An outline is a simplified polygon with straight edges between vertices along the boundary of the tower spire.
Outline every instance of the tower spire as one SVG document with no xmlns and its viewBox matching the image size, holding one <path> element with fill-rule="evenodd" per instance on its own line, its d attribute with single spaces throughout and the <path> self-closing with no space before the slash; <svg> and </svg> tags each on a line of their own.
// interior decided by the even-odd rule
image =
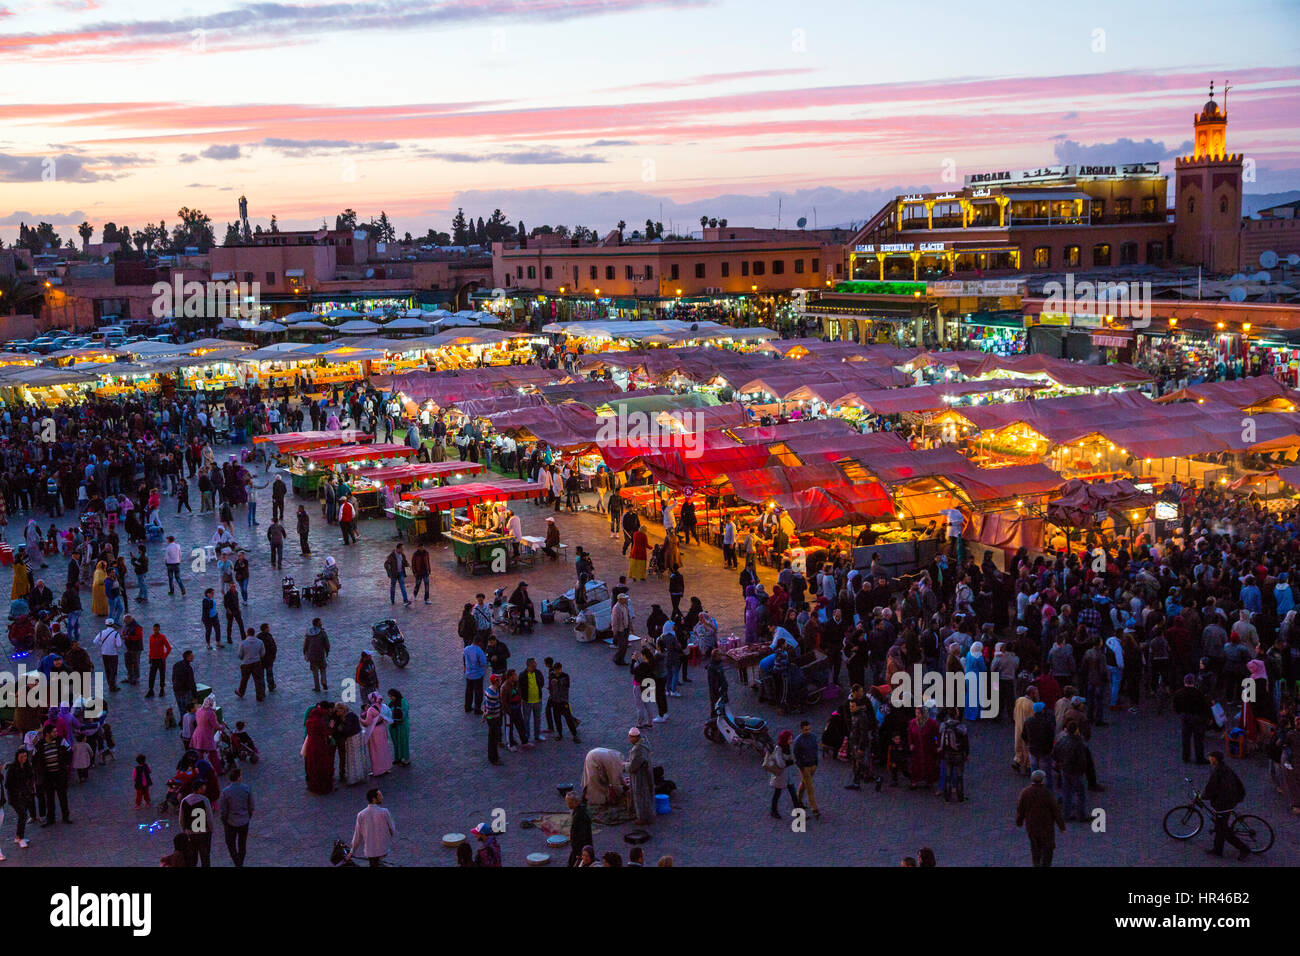
<svg viewBox="0 0 1300 956">
<path fill-rule="evenodd" d="M 1225 80 L 1223 88 L 1224 101 L 1223 108 L 1223 112 L 1226 118 L 1227 110 L 1228 92 L 1230 88 L 1228 81 Z"/>
</svg>

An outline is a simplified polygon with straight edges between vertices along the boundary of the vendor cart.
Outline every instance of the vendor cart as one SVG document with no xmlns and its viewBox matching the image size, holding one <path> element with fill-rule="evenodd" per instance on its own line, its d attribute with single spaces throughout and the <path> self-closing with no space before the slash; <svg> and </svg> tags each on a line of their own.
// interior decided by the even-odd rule
<svg viewBox="0 0 1300 956">
<path fill-rule="evenodd" d="M 514 542 L 510 536 L 492 533 L 469 525 L 462 526 L 447 532 L 443 536 L 450 542 L 458 564 L 470 570 L 471 574 L 485 573 L 503 573 L 515 565 Z"/>
</svg>

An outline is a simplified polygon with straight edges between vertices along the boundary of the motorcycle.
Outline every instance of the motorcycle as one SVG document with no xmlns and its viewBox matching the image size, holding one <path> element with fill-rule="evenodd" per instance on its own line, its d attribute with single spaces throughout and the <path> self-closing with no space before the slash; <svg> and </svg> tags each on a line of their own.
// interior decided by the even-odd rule
<svg viewBox="0 0 1300 956">
<path fill-rule="evenodd" d="M 390 658 L 397 667 L 404 668 L 410 662 L 410 655 L 399 627 L 395 620 L 390 619 L 375 623 L 372 627 L 372 646 L 377 654 Z"/>
<path fill-rule="evenodd" d="M 711 742 L 723 742 L 739 747 L 747 745 L 752 747 L 761 754 L 771 749 L 772 742 L 767 730 L 767 721 L 760 717 L 742 715 L 738 717 L 733 714 L 725 701 L 721 699 L 715 704 L 713 716 L 704 725 L 704 735 Z"/>
</svg>

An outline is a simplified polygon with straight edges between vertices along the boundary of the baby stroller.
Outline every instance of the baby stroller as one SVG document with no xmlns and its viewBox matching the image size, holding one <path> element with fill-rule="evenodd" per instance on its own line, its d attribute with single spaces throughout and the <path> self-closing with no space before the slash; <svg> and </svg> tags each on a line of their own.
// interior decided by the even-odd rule
<svg viewBox="0 0 1300 956">
<path fill-rule="evenodd" d="M 292 576 L 287 576 L 282 579 L 282 597 L 285 604 L 291 608 L 297 608 L 301 607 L 301 595 Z"/>
<path fill-rule="evenodd" d="M 194 790 L 199 783 L 199 775 L 195 768 L 198 758 L 198 753 L 190 749 L 180 760 L 176 774 L 166 782 L 164 795 L 158 809 L 162 811 L 179 810 L 180 800 Z"/>
<path fill-rule="evenodd" d="M 662 577 L 665 569 L 662 544 L 657 544 L 653 547 L 648 564 L 648 572 L 658 577 Z"/>
<path fill-rule="evenodd" d="M 111 759 L 115 760 L 115 741 L 112 728 L 105 715 L 95 720 L 86 719 L 83 728 L 94 757 L 101 765 L 105 764 Z"/>
</svg>

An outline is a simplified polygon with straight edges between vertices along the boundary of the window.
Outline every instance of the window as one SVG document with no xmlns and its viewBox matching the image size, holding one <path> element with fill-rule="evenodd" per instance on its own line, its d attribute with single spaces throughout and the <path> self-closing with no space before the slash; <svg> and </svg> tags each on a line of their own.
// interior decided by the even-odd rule
<svg viewBox="0 0 1300 956">
<path fill-rule="evenodd" d="M 575 286 L 579 283 L 579 267 L 575 265 L 572 268 L 573 278 L 573 282 Z"/>
<path fill-rule="evenodd" d="M 544 278 L 548 280 L 552 279 L 553 275 L 552 274 L 553 271 L 550 265 L 544 267 Z"/>
<path fill-rule="evenodd" d="M 1195 198 L 1189 198 L 1188 203 L 1188 210 L 1189 214 L 1195 212 Z"/>
<path fill-rule="evenodd" d="M 1120 198 L 1115 200 L 1116 208 L 1116 215 L 1123 216 L 1131 215 L 1132 211 L 1132 202 L 1131 198 Z"/>
<path fill-rule="evenodd" d="M 776 275 L 784 274 L 784 260 L 776 260 L 772 263 L 773 269 L 773 274 Z"/>
<path fill-rule="evenodd" d="M 268 271 L 266 274 L 266 285 L 274 285 L 276 281 L 276 273 L 272 271 Z"/>
<path fill-rule="evenodd" d="M 1220 201 L 1220 214 L 1227 214 L 1229 205 L 1227 197 L 1222 197 Z"/>
<path fill-rule="evenodd" d="M 531 279 L 536 279 L 536 266 L 530 266 L 527 268 L 528 278 Z"/>
<path fill-rule="evenodd" d="M 1090 217 L 1095 220 L 1103 218 L 1105 214 L 1105 199 L 1093 199 L 1090 204 Z"/>
<path fill-rule="evenodd" d="M 748 260 L 741 260 L 741 276 L 750 276 L 750 268 Z"/>
<path fill-rule="evenodd" d="M 805 270 L 805 260 L 800 258 L 794 259 L 794 272 L 797 274 L 802 274 Z"/>
<path fill-rule="evenodd" d="M 844 275 L 844 266 L 843 262 L 835 262 L 835 275 Z M 816 270 L 816 265 L 814 265 L 814 269 Z"/>
<path fill-rule="evenodd" d="M 625 279 L 629 281 L 633 279 L 633 267 L 630 265 L 625 265 Z"/>
<path fill-rule="evenodd" d="M 1047 246 L 1038 246 L 1033 249 L 1032 254 L 1032 263 L 1035 268 L 1049 268 L 1051 264 L 1051 249 Z"/>
<path fill-rule="evenodd" d="M 721 276 L 725 278 L 729 277 L 729 270 L 730 264 L 726 261 L 720 262 Z"/>
<path fill-rule="evenodd" d="M 522 279 L 523 275 L 523 271 L 522 267 L 516 267 L 516 278 Z"/>
<path fill-rule="evenodd" d="M 756 276 L 760 276 L 765 274 L 765 263 L 760 260 L 755 260 L 752 265 L 752 274 Z"/>
<path fill-rule="evenodd" d="M 589 267 L 589 276 L 591 280 L 596 280 L 598 277 L 598 267 L 593 265 Z"/>
<path fill-rule="evenodd" d="M 1142 213 L 1145 215 L 1154 215 L 1156 212 L 1156 201 L 1155 197 L 1145 197 L 1142 201 Z"/>
<path fill-rule="evenodd" d="M 679 279 L 680 273 L 679 264 L 675 263 L 670 266 L 670 279 L 675 280 Z"/>
<path fill-rule="evenodd" d="M 811 271 L 814 273 L 820 273 L 820 263 L 818 258 L 813 258 L 811 265 Z"/>
<path fill-rule="evenodd" d="M 1146 260 L 1148 264 L 1160 263 L 1163 259 L 1164 249 L 1164 245 L 1162 241 L 1152 241 L 1147 243 L 1147 247 Z"/>
<path fill-rule="evenodd" d="M 1109 243 L 1099 243 L 1093 247 L 1093 266 L 1109 266 L 1111 263 L 1111 247 Z"/>
<path fill-rule="evenodd" d="M 1132 265 L 1137 263 L 1138 259 L 1138 243 L 1129 240 L 1121 245 L 1120 254 L 1120 265 Z"/>
<path fill-rule="evenodd" d="M 605 266 L 605 276 L 606 280 L 613 280 L 615 276 L 614 268 L 611 264 L 611 266 Z"/>
<path fill-rule="evenodd" d="M 696 279 L 701 279 L 705 278 L 706 272 L 706 264 L 703 262 L 698 262 L 694 264 L 694 275 Z"/>
<path fill-rule="evenodd" d="M 644 272 L 646 279 L 651 279 L 654 277 L 653 266 L 647 263 L 644 268 Z"/>
<path fill-rule="evenodd" d="M 1067 245 L 1063 251 L 1063 265 L 1067 267 L 1078 267 L 1080 264 L 1080 247 L 1077 245 Z"/>
<path fill-rule="evenodd" d="M 511 277 L 508 272 L 505 275 L 505 284 L 508 288 L 511 284 Z"/>
</svg>

